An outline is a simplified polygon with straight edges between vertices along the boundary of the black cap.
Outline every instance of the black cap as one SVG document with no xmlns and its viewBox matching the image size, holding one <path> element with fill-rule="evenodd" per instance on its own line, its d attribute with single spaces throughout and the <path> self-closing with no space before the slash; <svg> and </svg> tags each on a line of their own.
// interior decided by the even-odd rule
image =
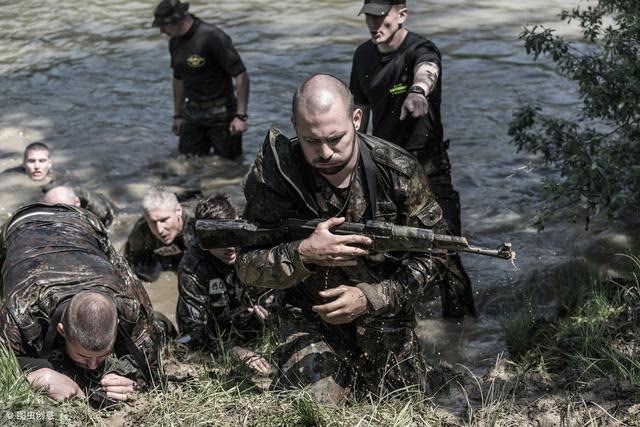
<svg viewBox="0 0 640 427">
<path fill-rule="evenodd" d="M 358 14 L 359 15 L 363 14 L 382 16 L 387 15 L 387 14 L 393 5 L 406 4 L 406 0 L 365 0 L 363 6 Z"/>
<path fill-rule="evenodd" d="M 154 11 L 154 18 L 152 26 L 156 27 L 173 24 L 177 23 L 180 19 L 186 15 L 189 7 L 189 2 L 182 3 L 178 0 L 161 0 Z"/>
</svg>

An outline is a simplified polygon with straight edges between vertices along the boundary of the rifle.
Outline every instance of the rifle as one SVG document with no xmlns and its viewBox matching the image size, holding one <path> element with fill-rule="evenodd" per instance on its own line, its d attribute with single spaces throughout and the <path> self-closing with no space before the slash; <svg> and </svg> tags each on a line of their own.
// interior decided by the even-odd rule
<svg viewBox="0 0 640 427">
<path fill-rule="evenodd" d="M 346 222 L 330 230 L 335 235 L 365 235 L 374 242 L 368 249 L 380 253 L 399 251 L 418 252 L 444 252 L 451 251 L 471 253 L 515 261 L 516 253 L 512 249 L 511 243 L 504 243 L 496 250 L 481 248 L 470 245 L 465 237 L 437 234 L 427 229 L 397 225 L 387 222 L 371 220 L 362 223 L 354 223 Z M 244 220 L 214 219 L 214 220 L 196 220 L 196 235 L 200 246 L 205 249 L 236 247 L 267 246 L 304 239 L 311 235 L 319 223 L 325 219 L 302 220 L 298 219 L 287 219 L 279 227 L 263 228 Z"/>
</svg>

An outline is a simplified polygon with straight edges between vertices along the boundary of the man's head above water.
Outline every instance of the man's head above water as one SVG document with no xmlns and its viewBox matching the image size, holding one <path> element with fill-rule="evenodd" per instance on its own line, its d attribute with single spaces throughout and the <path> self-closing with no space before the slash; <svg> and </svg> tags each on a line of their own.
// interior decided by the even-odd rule
<svg viewBox="0 0 640 427">
<path fill-rule="evenodd" d="M 182 234 L 184 224 L 182 217 L 182 207 L 178 201 L 176 195 L 172 192 L 164 188 L 160 187 L 149 190 L 146 194 L 143 199 L 144 216 L 150 229 L 154 236 L 160 240 L 166 245 L 172 244 L 175 239 Z"/>
<path fill-rule="evenodd" d="M 46 179 L 51 169 L 52 165 L 51 155 L 49 147 L 45 144 L 41 142 L 35 142 L 28 145 L 24 151 L 23 160 L 23 169 L 32 181 L 41 181 Z"/>
<path fill-rule="evenodd" d="M 117 310 L 111 298 L 101 293 L 89 291 L 82 291 L 74 296 L 70 301 L 63 314 L 61 321 L 56 325 L 58 333 L 65 338 L 65 349 L 68 356 L 78 365 L 86 369 L 96 370 L 112 352 L 117 334 Z"/>
</svg>

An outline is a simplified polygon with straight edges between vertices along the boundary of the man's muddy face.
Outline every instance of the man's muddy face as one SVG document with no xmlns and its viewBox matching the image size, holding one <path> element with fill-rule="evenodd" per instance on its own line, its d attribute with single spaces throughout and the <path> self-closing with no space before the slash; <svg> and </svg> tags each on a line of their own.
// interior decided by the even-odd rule
<svg viewBox="0 0 640 427">
<path fill-rule="evenodd" d="M 145 218 L 154 236 L 162 241 L 166 245 L 171 244 L 178 236 L 182 234 L 183 227 L 182 214 L 182 208 L 179 203 L 174 207 L 169 206 L 157 208 L 145 211 Z"/>
<path fill-rule="evenodd" d="M 82 368 L 90 370 L 94 370 L 103 364 L 107 357 L 114 351 L 112 346 L 102 351 L 95 352 L 85 349 L 77 344 L 73 344 L 68 341 L 65 344 L 65 349 L 66 353 L 76 364 Z"/>
<path fill-rule="evenodd" d="M 36 181 L 44 180 L 48 175 L 52 165 L 49 151 L 45 150 L 28 150 L 25 154 L 23 165 L 25 171 L 31 180 Z"/>
</svg>

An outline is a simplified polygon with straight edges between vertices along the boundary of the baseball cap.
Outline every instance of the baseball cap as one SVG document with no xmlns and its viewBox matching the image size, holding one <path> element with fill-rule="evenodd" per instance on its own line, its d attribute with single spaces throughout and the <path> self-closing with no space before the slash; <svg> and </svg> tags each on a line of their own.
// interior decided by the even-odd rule
<svg viewBox="0 0 640 427">
<path fill-rule="evenodd" d="M 154 11 L 154 18 L 152 26 L 156 27 L 173 24 L 177 23 L 181 18 L 185 16 L 189 7 L 189 3 L 187 2 L 183 3 L 178 0 L 161 0 Z"/>
<path fill-rule="evenodd" d="M 387 14 L 393 5 L 406 4 L 406 0 L 365 0 L 363 6 L 358 14 L 359 15 L 363 14 L 382 16 Z"/>
</svg>

